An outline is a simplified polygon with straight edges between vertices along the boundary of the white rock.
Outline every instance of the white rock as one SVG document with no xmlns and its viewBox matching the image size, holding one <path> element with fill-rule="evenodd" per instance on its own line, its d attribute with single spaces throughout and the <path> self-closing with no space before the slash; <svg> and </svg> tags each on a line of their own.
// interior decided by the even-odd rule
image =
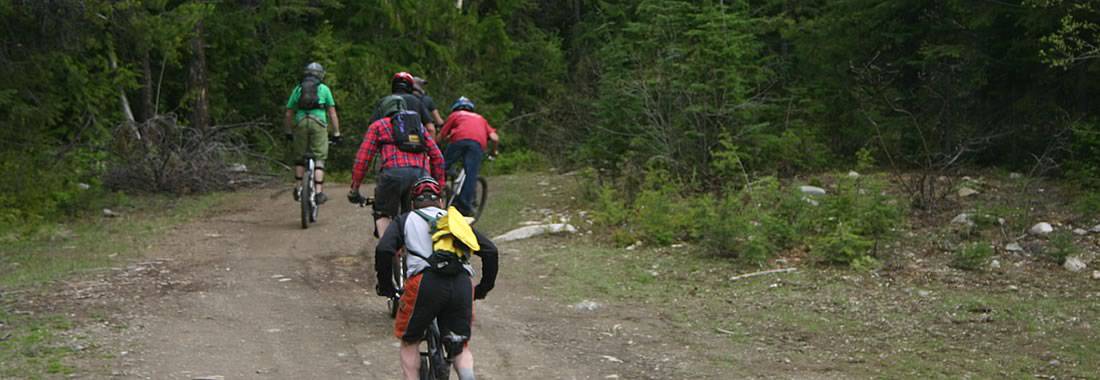
<svg viewBox="0 0 1100 380">
<path fill-rule="evenodd" d="M 1077 235 L 1087 235 L 1088 233 L 1088 231 L 1080 228 L 1074 228 L 1072 232 Z"/>
<path fill-rule="evenodd" d="M 574 309 L 584 311 L 593 311 L 597 309 L 602 306 L 598 303 L 590 300 L 584 300 L 572 306 Z"/>
<path fill-rule="evenodd" d="M 975 225 L 971 218 L 971 214 L 966 213 L 959 214 L 951 220 L 951 224 L 962 224 L 970 226 Z"/>
<path fill-rule="evenodd" d="M 493 240 L 502 242 L 520 240 L 526 239 L 546 234 L 572 233 L 576 233 L 577 229 L 573 226 L 569 224 L 547 224 L 543 225 L 537 225 L 518 228 L 496 237 Z"/>
<path fill-rule="evenodd" d="M 1086 265 L 1080 258 L 1076 257 L 1067 258 L 1063 265 L 1064 268 L 1072 272 L 1078 272 L 1082 270 L 1086 269 Z"/>
<path fill-rule="evenodd" d="M 849 171 L 847 175 L 851 178 L 859 178 L 860 176 L 861 175 L 857 172 L 855 171 Z"/>
<path fill-rule="evenodd" d="M 807 196 L 803 196 L 802 199 L 802 200 L 806 202 L 812 206 L 819 206 L 819 202 Z"/>
<path fill-rule="evenodd" d="M 106 217 L 116 217 L 120 215 L 116 213 L 110 209 L 106 208 L 105 207 L 102 211 L 103 216 Z"/>
<path fill-rule="evenodd" d="M 225 380 L 224 376 L 218 375 L 215 375 L 211 376 L 205 376 L 195 377 L 191 379 L 193 380 Z"/>
<path fill-rule="evenodd" d="M 85 183 L 78 183 L 78 188 L 82 190 L 89 190 L 91 186 L 89 184 Z"/>
<path fill-rule="evenodd" d="M 1009 178 L 1012 179 L 1019 179 L 1023 177 L 1023 176 L 1021 173 L 1013 172 L 1009 174 Z"/>
<path fill-rule="evenodd" d="M 991 261 L 990 266 L 993 269 L 999 269 L 1001 266 L 1000 261 L 995 259 Z"/>
<path fill-rule="evenodd" d="M 963 198 L 975 195 L 980 194 L 980 192 L 976 190 L 967 187 L 963 187 L 958 190 L 958 197 Z"/>
<path fill-rule="evenodd" d="M 1042 236 L 1049 234 L 1053 231 L 1053 227 L 1049 223 L 1045 222 L 1041 222 L 1036 224 L 1029 229 L 1029 233 L 1033 235 Z"/>
<path fill-rule="evenodd" d="M 816 196 L 826 195 L 826 190 L 822 188 L 813 186 L 800 186 L 800 191 L 805 194 L 812 195 L 818 195 Z"/>
<path fill-rule="evenodd" d="M 1014 243 L 1009 243 L 1005 245 L 1004 249 L 1007 251 L 1012 252 L 1022 252 L 1023 248 L 1020 244 L 1013 242 Z"/>
<path fill-rule="evenodd" d="M 919 289 L 918 294 L 920 297 L 926 297 L 930 296 L 931 293 L 929 291 L 925 290 L 920 290 Z"/>
<path fill-rule="evenodd" d="M 1094 270 L 1092 273 L 1092 278 L 1095 280 L 1100 280 L 1100 270 Z"/>
<path fill-rule="evenodd" d="M 234 163 L 229 166 L 226 170 L 230 172 L 238 173 L 247 172 L 248 170 L 247 166 L 241 163 Z"/>
<path fill-rule="evenodd" d="M 1100 233 L 1100 225 L 1096 225 L 1089 229 L 1089 232 L 1098 233 Z"/>
</svg>

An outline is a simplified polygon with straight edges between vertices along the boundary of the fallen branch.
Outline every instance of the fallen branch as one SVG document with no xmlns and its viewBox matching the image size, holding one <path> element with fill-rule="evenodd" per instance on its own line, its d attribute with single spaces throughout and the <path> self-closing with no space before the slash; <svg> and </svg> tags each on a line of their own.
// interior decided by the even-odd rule
<svg viewBox="0 0 1100 380">
<path fill-rule="evenodd" d="M 778 273 L 793 272 L 797 270 L 797 268 L 781 268 L 779 269 L 775 269 L 745 274 L 730 277 L 729 281 L 734 281 L 746 278 L 752 277 L 769 274 Z"/>
</svg>

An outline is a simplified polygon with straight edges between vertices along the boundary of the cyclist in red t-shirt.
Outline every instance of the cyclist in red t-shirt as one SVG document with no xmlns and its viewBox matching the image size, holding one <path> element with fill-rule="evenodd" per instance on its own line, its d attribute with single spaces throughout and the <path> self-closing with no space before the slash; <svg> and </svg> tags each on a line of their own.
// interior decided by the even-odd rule
<svg viewBox="0 0 1100 380">
<path fill-rule="evenodd" d="M 448 143 L 444 156 L 446 169 L 451 170 L 453 165 L 461 160 L 462 164 L 466 171 L 466 178 L 475 179 L 464 181 L 456 206 L 459 211 L 468 216 L 474 213 L 473 200 L 475 196 L 478 173 L 485 152 L 488 148 L 488 139 L 494 143 L 494 155 L 499 142 L 499 137 L 495 130 L 489 124 L 484 117 L 474 112 L 475 104 L 464 96 L 456 100 L 451 107 L 452 112 L 445 122 L 439 136 L 440 141 Z"/>
</svg>

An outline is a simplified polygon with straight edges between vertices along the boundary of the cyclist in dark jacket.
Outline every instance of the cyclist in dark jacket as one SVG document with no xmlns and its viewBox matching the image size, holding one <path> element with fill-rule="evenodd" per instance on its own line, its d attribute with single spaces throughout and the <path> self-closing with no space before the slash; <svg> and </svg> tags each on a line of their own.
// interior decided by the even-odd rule
<svg viewBox="0 0 1100 380">
<path fill-rule="evenodd" d="M 405 100 L 405 109 L 417 112 L 426 129 L 434 136 L 436 131 L 432 116 L 419 97 L 413 94 L 415 82 L 414 78 L 409 72 L 399 72 L 394 75 L 391 80 L 391 87 L 392 95 L 397 95 Z M 376 104 L 376 107 L 368 123 L 372 123 L 387 116 L 392 110 L 386 109 L 388 104 L 384 101 L 385 97 Z"/>
<path fill-rule="evenodd" d="M 394 257 L 400 248 L 404 248 L 407 267 L 405 286 L 395 323 L 395 336 L 401 340 L 400 353 L 402 368 L 406 379 L 417 379 L 420 363 L 419 344 L 433 319 L 437 320 L 442 336 L 451 334 L 465 338 L 465 343 L 457 342 L 449 348 L 460 380 L 474 380 L 473 357 L 468 342 L 471 332 L 474 299 L 483 299 L 494 286 L 498 267 L 498 252 L 496 246 L 486 237 L 473 230 L 479 249 L 472 254 L 481 257 L 483 274 L 477 286 L 472 286 L 473 267 L 464 261 L 459 269 L 456 261 L 454 271 L 438 270 L 439 266 L 430 266 L 427 259 L 434 255 L 432 228 L 424 215 L 440 218 L 448 213 L 442 209 L 441 187 L 432 177 L 424 177 L 415 183 L 412 190 L 414 212 L 401 214 L 383 235 L 375 250 L 376 290 L 379 296 L 390 297 L 395 293 L 390 278 Z"/>
</svg>

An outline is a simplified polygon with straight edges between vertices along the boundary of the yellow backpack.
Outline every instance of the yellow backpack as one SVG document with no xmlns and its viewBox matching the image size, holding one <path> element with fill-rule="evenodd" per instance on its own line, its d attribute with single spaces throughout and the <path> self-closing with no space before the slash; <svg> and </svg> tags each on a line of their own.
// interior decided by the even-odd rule
<svg viewBox="0 0 1100 380">
<path fill-rule="evenodd" d="M 446 274 L 457 274 L 463 264 L 468 263 L 471 252 L 480 250 L 477 238 L 467 221 L 454 206 L 448 208 L 447 213 L 443 215 L 432 216 L 420 210 L 414 210 L 415 213 L 429 224 L 433 243 L 433 251 L 431 256 L 426 259 L 434 271 Z"/>
</svg>

